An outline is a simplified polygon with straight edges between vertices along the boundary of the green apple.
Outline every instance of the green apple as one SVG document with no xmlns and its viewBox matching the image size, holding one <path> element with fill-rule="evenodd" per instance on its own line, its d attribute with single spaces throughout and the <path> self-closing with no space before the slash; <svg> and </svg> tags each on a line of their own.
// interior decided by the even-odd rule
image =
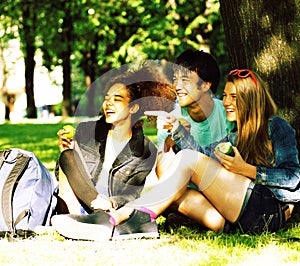
<svg viewBox="0 0 300 266">
<path fill-rule="evenodd" d="M 222 142 L 224 143 L 219 143 L 215 148 L 216 151 L 219 151 L 223 153 L 228 155 L 231 154 L 232 150 L 232 144 L 229 142 Z"/>
<path fill-rule="evenodd" d="M 66 133 L 63 135 L 70 139 L 72 139 L 74 137 L 75 133 L 75 128 L 73 126 L 69 125 L 66 125 L 62 128 L 66 131 L 68 131 L 68 133 Z"/>
</svg>

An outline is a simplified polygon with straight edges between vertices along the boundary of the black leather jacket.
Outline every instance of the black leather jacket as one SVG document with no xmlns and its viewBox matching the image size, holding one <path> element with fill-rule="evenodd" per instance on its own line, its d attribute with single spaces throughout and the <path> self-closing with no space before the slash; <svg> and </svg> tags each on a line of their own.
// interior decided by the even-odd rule
<svg viewBox="0 0 300 266">
<path fill-rule="evenodd" d="M 132 136 L 130 140 L 115 160 L 109 172 L 108 185 L 108 193 L 115 209 L 119 208 L 129 202 L 139 197 L 144 185 L 146 177 L 152 169 L 156 160 L 157 150 L 153 143 L 144 135 L 142 127 L 133 128 Z M 106 123 L 104 117 L 97 121 L 82 122 L 77 126 L 75 138 L 77 141 L 84 159 L 91 174 L 94 185 L 96 184 L 100 176 L 104 159 L 105 148 L 107 135 L 111 125 Z"/>
</svg>

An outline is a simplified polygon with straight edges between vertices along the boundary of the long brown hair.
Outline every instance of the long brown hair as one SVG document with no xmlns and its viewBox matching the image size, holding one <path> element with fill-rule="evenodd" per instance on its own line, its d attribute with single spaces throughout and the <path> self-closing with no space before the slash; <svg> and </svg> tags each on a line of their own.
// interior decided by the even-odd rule
<svg viewBox="0 0 300 266">
<path fill-rule="evenodd" d="M 227 82 L 232 82 L 236 88 L 236 102 L 237 122 L 238 136 L 236 145 L 243 159 L 250 164 L 269 167 L 274 162 L 274 155 L 271 141 L 268 135 L 268 119 L 277 112 L 277 107 L 266 85 L 258 75 L 253 72 L 254 77 L 249 76 L 245 78 L 234 75 L 227 75 Z M 255 84 L 254 76 L 255 78 L 257 82 Z"/>
</svg>

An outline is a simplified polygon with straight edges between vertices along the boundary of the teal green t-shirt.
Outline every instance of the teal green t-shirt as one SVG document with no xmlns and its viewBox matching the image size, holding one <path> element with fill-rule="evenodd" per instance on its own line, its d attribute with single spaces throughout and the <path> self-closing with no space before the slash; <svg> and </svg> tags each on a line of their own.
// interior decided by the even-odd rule
<svg viewBox="0 0 300 266">
<path fill-rule="evenodd" d="M 235 123 L 227 121 L 226 117 L 226 113 L 221 100 L 214 98 L 214 107 L 213 111 L 209 117 L 205 121 L 201 122 L 195 122 L 189 115 L 186 107 L 181 107 L 181 115 L 185 120 L 189 122 L 191 127 L 190 132 L 193 137 L 200 145 L 205 146 L 217 141 L 221 140 L 223 138 L 235 127 Z M 162 143 L 163 143 L 167 136 L 167 132 L 164 130 L 158 130 L 158 147 L 161 147 Z"/>
<path fill-rule="evenodd" d="M 214 107 L 213 111 L 209 117 L 205 121 L 201 122 L 195 122 L 189 115 L 186 107 L 181 108 L 182 117 L 189 122 L 191 126 L 190 131 L 191 134 L 194 138 L 201 146 L 205 146 L 217 141 L 221 140 L 223 138 L 234 128 L 235 124 L 227 121 L 226 117 L 226 113 L 221 100 L 214 98 Z"/>
</svg>

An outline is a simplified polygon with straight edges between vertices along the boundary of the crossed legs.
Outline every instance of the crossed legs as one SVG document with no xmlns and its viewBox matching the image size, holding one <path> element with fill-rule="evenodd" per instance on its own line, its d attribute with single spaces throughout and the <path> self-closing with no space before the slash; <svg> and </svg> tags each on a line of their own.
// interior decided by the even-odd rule
<svg viewBox="0 0 300 266">
<path fill-rule="evenodd" d="M 225 219 L 231 222 L 235 222 L 240 213 L 245 196 L 250 180 L 246 177 L 229 172 L 216 161 L 207 156 L 196 151 L 188 150 L 184 150 L 176 154 L 169 168 L 162 175 L 158 184 L 150 191 L 134 201 L 126 205 L 120 209 L 112 213 L 117 223 L 127 219 L 134 208 L 145 207 L 157 215 L 160 214 L 173 203 L 177 203 L 179 211 L 196 220 L 213 230 L 218 231 L 224 226 Z M 194 183 L 198 187 L 201 192 L 187 190 L 187 186 L 190 181 Z"/>
</svg>

